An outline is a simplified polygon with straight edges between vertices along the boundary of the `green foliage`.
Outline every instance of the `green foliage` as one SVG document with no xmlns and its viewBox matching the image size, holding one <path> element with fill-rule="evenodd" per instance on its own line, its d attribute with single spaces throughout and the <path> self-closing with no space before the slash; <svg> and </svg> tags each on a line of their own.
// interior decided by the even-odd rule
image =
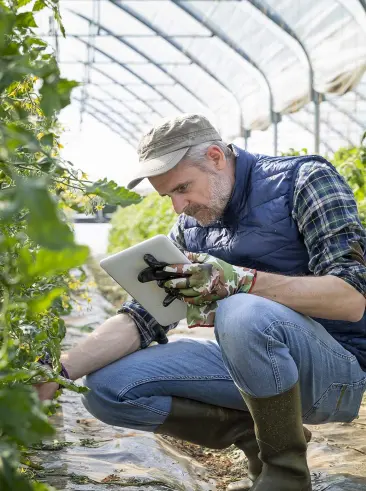
<svg viewBox="0 0 366 491">
<path fill-rule="evenodd" d="M 130 206 L 128 210 L 120 208 L 116 211 L 111 221 L 112 225 L 109 236 L 109 252 L 114 253 L 122 250 L 158 234 L 167 234 L 177 218 L 172 206 L 169 198 L 162 198 L 157 193 L 153 193 L 148 196 L 139 204 Z"/>
<path fill-rule="evenodd" d="M 360 146 L 358 147 L 343 147 L 338 150 L 331 161 L 341 175 L 343 176 L 350 186 L 355 196 L 362 224 L 366 227 L 366 145 L 366 131 L 361 139 Z M 281 153 L 282 156 L 299 156 L 308 155 L 308 151 L 305 147 L 299 151 L 291 148 L 286 152 Z"/>
<path fill-rule="evenodd" d="M 0 0 L 0 435 L 0 491 L 44 491 L 51 489 L 46 485 L 29 480 L 27 472 L 20 473 L 21 453 L 25 447 L 51 435 L 53 430 L 47 418 L 53 406 L 40 403 L 33 385 L 43 381 L 57 381 L 71 390 L 80 392 L 86 390 L 59 376 L 60 343 L 65 334 L 65 324 L 61 317 L 70 310 L 70 299 L 86 277 L 82 267 L 89 255 L 88 247 L 76 245 L 67 213 L 72 209 L 87 212 L 107 202 L 124 206 L 140 201 L 139 196 L 106 180 L 91 183 L 86 175 L 61 158 L 57 112 L 69 104 L 71 91 L 78 83 L 62 78 L 54 56 L 47 49 L 47 44 L 35 36 L 33 30 L 36 26 L 34 12 L 50 7 L 63 32 L 57 0 Z M 47 351 L 50 355 L 55 371 L 36 363 Z"/>
<path fill-rule="evenodd" d="M 362 223 L 366 228 L 366 145 L 366 132 L 362 137 L 360 146 L 352 148 L 340 148 L 335 154 L 332 162 L 337 169 L 345 178 L 352 189 L 356 199 Z"/>
</svg>

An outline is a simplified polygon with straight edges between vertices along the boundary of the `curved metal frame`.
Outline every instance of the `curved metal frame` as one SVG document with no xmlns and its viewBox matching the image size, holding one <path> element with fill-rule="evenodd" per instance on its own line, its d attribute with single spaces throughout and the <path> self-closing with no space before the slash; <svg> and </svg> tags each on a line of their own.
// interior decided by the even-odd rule
<svg viewBox="0 0 366 491">
<path fill-rule="evenodd" d="M 351 15 L 359 25 L 360 26 L 362 30 L 366 30 L 366 16 L 364 16 L 361 20 L 359 13 L 361 12 L 357 12 L 357 9 L 353 8 L 356 6 L 349 3 L 349 0 L 337 0 L 337 2 L 343 6 Z M 361 5 L 361 10 L 362 8 L 366 14 L 366 0 L 354 0 Z"/>
<path fill-rule="evenodd" d="M 135 135 L 127 128 L 121 122 L 117 121 L 108 114 L 100 109 L 91 104 L 89 99 L 84 103 L 88 104 L 89 107 L 95 111 L 100 114 L 112 123 L 119 127 L 123 132 L 127 134 L 130 139 L 134 140 L 135 143 L 139 142 L 138 141 Z M 81 99 L 75 97 L 74 99 L 78 101 L 79 103 L 83 103 Z"/>
<path fill-rule="evenodd" d="M 103 99 L 99 99 L 96 97 L 89 97 L 88 99 L 102 104 L 110 111 L 114 114 L 119 118 L 120 118 L 126 123 L 127 123 L 133 127 L 135 131 L 139 132 L 137 133 L 142 133 L 141 129 L 133 122 L 124 118 L 123 117 L 117 110 L 105 101 Z"/>
<path fill-rule="evenodd" d="M 126 87 L 117 80 L 99 68 L 92 64 L 91 67 L 94 70 L 98 72 L 110 80 L 113 84 L 117 85 L 125 90 L 129 93 L 136 99 L 140 102 L 141 102 L 145 105 L 152 111 L 158 115 L 159 117 L 163 117 L 163 114 L 161 113 L 152 106 L 149 103 L 149 102 L 139 96 L 133 91 L 127 87 Z"/>
<path fill-rule="evenodd" d="M 274 99 L 272 89 L 269 80 L 264 72 L 254 60 L 233 40 L 222 30 L 207 19 L 207 17 L 203 17 L 200 12 L 196 11 L 193 7 L 187 4 L 183 4 L 181 0 L 170 0 L 171 2 L 204 26 L 215 36 L 232 49 L 237 54 L 248 63 L 257 71 L 267 87 L 269 95 L 269 104 L 270 120 L 274 128 L 274 154 L 277 155 L 278 151 L 278 132 L 277 125 L 281 118 L 281 114 L 274 112 Z"/>
<path fill-rule="evenodd" d="M 334 108 L 339 112 L 343 114 L 349 118 L 350 120 L 356 124 L 364 131 L 365 127 L 366 126 L 360 122 L 353 114 L 344 109 L 339 107 L 334 100 L 331 100 L 327 98 L 323 101 L 329 104 L 330 106 Z"/>
<path fill-rule="evenodd" d="M 305 124 L 296 120 L 291 114 L 285 114 L 284 117 L 288 118 L 291 122 L 305 130 L 312 134 L 313 134 L 313 132 L 311 128 L 310 128 Z M 324 142 L 321 143 L 327 148 L 329 152 L 334 152 L 334 151 L 328 143 Z"/>
<path fill-rule="evenodd" d="M 130 108 L 126 102 L 122 100 L 117 98 L 107 90 L 102 87 L 102 86 L 95 84 L 91 84 L 105 94 L 113 101 L 120 104 L 126 109 L 133 114 L 141 119 L 141 123 L 148 124 L 149 126 L 150 122 L 144 117 L 144 115 L 135 110 Z M 101 70 L 102 74 L 107 75 L 105 74 Z"/>
<path fill-rule="evenodd" d="M 107 128 L 115 133 L 119 136 L 123 138 L 126 142 L 127 144 L 129 141 L 129 139 L 118 130 L 111 125 L 109 124 L 101 118 L 100 118 L 93 112 L 86 107 L 85 106 L 84 111 L 95 119 L 100 123 L 107 127 Z"/>
<path fill-rule="evenodd" d="M 69 11 L 92 24 L 93 24 L 107 33 L 112 37 L 131 49 L 142 57 L 157 68 L 171 79 L 191 95 L 204 106 L 209 109 L 206 102 L 195 94 L 190 88 L 183 83 L 176 77 L 172 74 L 163 66 L 144 53 L 132 44 L 125 39 L 118 36 L 109 29 L 101 24 L 96 22 L 84 15 L 69 9 Z"/>
<path fill-rule="evenodd" d="M 239 110 L 239 136 L 243 137 L 243 128 L 244 130 L 242 110 L 241 104 L 237 97 L 226 84 L 216 77 L 217 76 L 194 55 L 187 50 L 174 39 L 173 39 L 158 27 L 154 25 L 146 18 L 127 5 L 114 0 L 110 0 L 108 1 L 121 10 L 128 14 L 136 20 L 150 29 L 189 59 L 200 68 L 225 90 L 235 101 Z"/>
<path fill-rule="evenodd" d="M 138 79 L 145 85 L 153 90 L 165 100 L 171 104 L 174 108 L 181 112 L 185 111 L 180 107 L 172 100 L 162 92 L 153 85 L 151 84 L 145 79 L 140 75 L 126 65 L 115 58 L 109 54 L 97 47 L 93 45 L 93 49 L 98 52 L 105 56 L 115 63 L 123 68 L 134 76 Z M 88 46 L 92 46 L 88 42 L 80 38 L 76 38 L 81 42 Z M 74 37 L 72 34 L 70 37 Z"/>
<path fill-rule="evenodd" d="M 354 143 L 334 126 L 326 120 L 323 121 L 323 122 L 332 132 L 336 134 L 341 138 L 349 143 L 349 145 L 354 146 Z M 309 109 L 305 108 L 301 109 L 308 114 L 311 114 L 312 116 L 312 112 Z"/>
<path fill-rule="evenodd" d="M 276 25 L 293 39 L 300 47 L 307 61 L 309 72 L 309 92 L 310 100 L 313 101 L 315 112 L 314 131 L 315 139 L 314 144 L 315 152 L 319 153 L 320 137 L 320 108 L 321 98 L 314 88 L 314 72 L 311 60 L 310 55 L 304 44 L 294 30 L 287 24 L 283 18 L 267 5 L 264 5 L 261 0 L 246 0 L 251 6 L 255 8 L 269 20 Z"/>
<path fill-rule="evenodd" d="M 152 106 L 150 105 L 148 101 L 140 97 L 133 91 L 129 89 L 124 85 L 102 70 L 94 65 L 92 65 L 91 68 L 102 75 L 109 79 L 112 82 L 122 88 L 135 97 L 135 99 L 144 104 L 149 109 L 154 113 L 161 118 L 163 117 L 163 114 Z M 136 115 L 137 113 L 142 119 L 143 117 L 141 114 L 134 111 Z M 123 104 L 126 105 L 123 101 L 119 99 L 118 101 Z M 144 117 L 144 121 L 148 124 L 151 124 L 147 121 Z M 98 87 L 102 90 L 100 86 L 96 84 L 93 84 Z M 128 107 L 127 105 L 127 109 L 132 110 Z"/>
<path fill-rule="evenodd" d="M 104 112 L 98 110 L 90 104 L 88 100 L 85 103 L 84 111 L 88 113 L 88 114 L 92 116 L 101 123 L 111 129 L 120 136 L 128 143 L 131 144 L 131 140 L 137 147 L 137 139 L 133 138 L 128 134 L 126 134 L 124 128 L 117 123 Z M 112 126 L 113 125 L 118 126 L 118 131 Z M 98 114 L 102 115 L 103 119 L 97 116 Z M 106 122 L 105 118 L 110 121 L 110 123 Z M 78 101 L 81 104 L 82 101 L 79 98 Z"/>
</svg>

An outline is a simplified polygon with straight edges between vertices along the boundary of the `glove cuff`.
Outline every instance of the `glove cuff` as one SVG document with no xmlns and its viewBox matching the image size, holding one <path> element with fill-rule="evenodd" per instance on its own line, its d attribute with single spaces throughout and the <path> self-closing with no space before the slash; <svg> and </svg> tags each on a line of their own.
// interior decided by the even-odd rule
<svg viewBox="0 0 366 491">
<path fill-rule="evenodd" d="M 251 293 L 252 290 L 256 281 L 257 275 L 257 270 L 253 269 L 241 268 L 240 277 L 241 275 L 240 281 L 240 285 L 238 289 L 238 292 L 245 293 Z"/>
</svg>

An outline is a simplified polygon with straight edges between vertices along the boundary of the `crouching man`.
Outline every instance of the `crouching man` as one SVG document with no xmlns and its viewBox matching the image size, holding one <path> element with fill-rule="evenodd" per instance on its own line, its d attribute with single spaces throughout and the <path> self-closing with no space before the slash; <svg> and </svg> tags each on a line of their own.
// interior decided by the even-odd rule
<svg viewBox="0 0 366 491">
<path fill-rule="evenodd" d="M 312 489 L 306 454 L 310 433 L 302 423 L 350 422 L 357 416 L 366 386 L 366 322 L 365 307 L 366 285 L 366 233 L 361 224 L 352 191 L 332 165 L 320 156 L 290 157 L 272 157 L 250 153 L 233 145 L 226 145 L 209 121 L 202 116 L 185 114 L 154 127 L 143 137 L 139 145 L 140 171 L 128 187 L 133 187 L 146 177 L 161 195 L 169 196 L 179 217 L 169 236 L 181 249 L 190 253 L 191 265 L 149 265 L 145 280 L 159 279 L 162 287 L 187 303 L 188 325 L 214 326 L 216 341 L 185 339 L 167 343 L 165 333 L 176 325 L 162 327 L 135 301 L 125 303 L 117 315 L 109 319 L 80 344 L 61 357 L 72 379 L 87 375 L 86 382 L 91 390 L 84 400 L 85 406 L 96 417 L 109 424 L 169 435 L 212 448 L 224 448 L 234 443 L 248 457 L 249 479 L 230 485 L 230 490 L 279 491 L 308 491 Z M 42 398 L 52 397 L 55 384 L 45 384 L 38 389 Z M 160 344 L 149 347 L 154 339 Z"/>
</svg>

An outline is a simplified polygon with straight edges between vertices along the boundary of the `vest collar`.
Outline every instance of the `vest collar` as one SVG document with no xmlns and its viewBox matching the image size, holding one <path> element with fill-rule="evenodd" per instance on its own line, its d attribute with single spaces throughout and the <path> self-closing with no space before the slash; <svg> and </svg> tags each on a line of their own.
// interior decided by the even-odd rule
<svg viewBox="0 0 366 491">
<path fill-rule="evenodd" d="M 222 221 L 224 225 L 231 225 L 235 224 L 243 209 L 244 209 L 248 194 L 248 189 L 253 163 L 254 165 L 257 160 L 256 156 L 230 143 L 229 147 L 233 152 L 235 156 L 235 181 L 231 197 L 224 211 Z"/>
</svg>

